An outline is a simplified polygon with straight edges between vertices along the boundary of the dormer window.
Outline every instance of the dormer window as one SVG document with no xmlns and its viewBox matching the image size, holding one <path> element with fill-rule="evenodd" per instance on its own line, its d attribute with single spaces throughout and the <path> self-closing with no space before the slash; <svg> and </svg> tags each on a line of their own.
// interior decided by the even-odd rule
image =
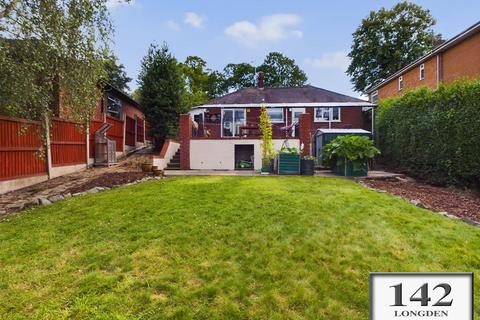
<svg viewBox="0 0 480 320">
<path fill-rule="evenodd" d="M 425 76 L 425 68 L 424 64 L 421 64 L 420 67 L 420 80 L 424 80 Z"/>
<path fill-rule="evenodd" d="M 403 88 L 404 87 L 403 76 L 400 76 L 398 79 L 398 89 L 400 92 Z"/>
</svg>

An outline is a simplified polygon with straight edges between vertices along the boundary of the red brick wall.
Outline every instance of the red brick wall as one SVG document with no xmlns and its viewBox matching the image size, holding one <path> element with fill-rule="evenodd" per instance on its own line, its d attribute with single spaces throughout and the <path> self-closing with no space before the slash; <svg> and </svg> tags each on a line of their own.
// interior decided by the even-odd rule
<svg viewBox="0 0 480 320">
<path fill-rule="evenodd" d="M 440 81 L 447 84 L 462 78 L 476 78 L 480 77 L 480 33 L 470 37 L 450 48 L 440 54 Z M 424 62 L 425 68 L 425 80 L 419 80 L 419 65 L 415 66 L 403 74 L 404 86 L 404 90 L 398 91 L 398 76 L 382 85 L 378 90 L 378 100 L 384 99 L 388 97 L 395 96 L 402 94 L 409 89 L 425 86 L 434 89 L 437 87 L 437 56 L 435 55 Z"/>
<path fill-rule="evenodd" d="M 480 33 L 477 34 L 456 45 L 443 53 L 442 60 L 442 79 L 444 83 L 450 83 L 461 78 L 475 78 L 480 77 Z"/>
<path fill-rule="evenodd" d="M 180 117 L 180 141 L 181 145 L 180 150 L 180 168 L 183 170 L 190 170 L 190 141 L 192 134 L 192 117 L 188 114 L 181 114 Z"/>
<path fill-rule="evenodd" d="M 299 131 L 300 147 L 301 149 L 303 144 L 303 149 L 301 152 L 302 156 L 309 156 L 310 154 L 310 148 L 311 140 L 313 132 L 312 133 L 313 119 L 313 115 L 310 111 L 310 113 L 305 113 L 300 115 L 299 118 Z"/>
</svg>

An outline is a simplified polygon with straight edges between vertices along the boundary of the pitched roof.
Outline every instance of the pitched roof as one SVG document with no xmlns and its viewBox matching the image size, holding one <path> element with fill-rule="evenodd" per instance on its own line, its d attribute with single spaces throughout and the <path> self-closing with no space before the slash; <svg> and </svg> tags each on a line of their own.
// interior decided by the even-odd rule
<svg viewBox="0 0 480 320">
<path fill-rule="evenodd" d="M 393 79 L 399 76 L 406 71 L 424 62 L 428 59 L 437 54 L 446 50 L 467 38 L 479 32 L 480 32 L 480 21 L 453 37 L 447 41 L 436 47 L 431 51 L 410 64 L 404 67 L 393 74 L 384 80 L 368 88 L 366 92 L 370 93 L 379 88 Z"/>
<path fill-rule="evenodd" d="M 346 103 L 350 102 L 355 103 L 364 103 L 365 101 L 360 99 L 341 94 L 320 88 L 309 85 L 299 87 L 269 88 L 267 87 L 262 89 L 257 87 L 252 87 L 244 88 L 229 94 L 216 98 L 205 103 L 204 106 L 211 105 L 230 105 L 253 104 L 303 103 L 332 103 L 339 102 Z"/>
</svg>

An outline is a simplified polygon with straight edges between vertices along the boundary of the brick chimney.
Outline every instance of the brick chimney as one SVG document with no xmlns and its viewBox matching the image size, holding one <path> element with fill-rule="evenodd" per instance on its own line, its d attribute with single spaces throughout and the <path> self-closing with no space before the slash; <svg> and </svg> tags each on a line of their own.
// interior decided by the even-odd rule
<svg viewBox="0 0 480 320">
<path fill-rule="evenodd" d="M 258 85 L 257 85 L 259 89 L 264 89 L 264 73 L 260 71 L 258 74 Z"/>
</svg>

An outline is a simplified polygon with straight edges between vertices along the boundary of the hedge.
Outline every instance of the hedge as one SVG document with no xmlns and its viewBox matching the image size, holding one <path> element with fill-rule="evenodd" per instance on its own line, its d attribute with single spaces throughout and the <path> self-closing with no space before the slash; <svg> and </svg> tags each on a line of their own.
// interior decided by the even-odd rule
<svg viewBox="0 0 480 320">
<path fill-rule="evenodd" d="M 401 97 L 384 100 L 379 105 L 376 120 L 376 140 L 386 164 L 400 169 L 404 172 L 437 185 L 453 185 L 465 187 L 480 187 L 480 80 L 462 80 L 449 85 L 441 85 L 438 89 L 433 91 L 426 88 L 422 88 L 407 92 Z"/>
</svg>

